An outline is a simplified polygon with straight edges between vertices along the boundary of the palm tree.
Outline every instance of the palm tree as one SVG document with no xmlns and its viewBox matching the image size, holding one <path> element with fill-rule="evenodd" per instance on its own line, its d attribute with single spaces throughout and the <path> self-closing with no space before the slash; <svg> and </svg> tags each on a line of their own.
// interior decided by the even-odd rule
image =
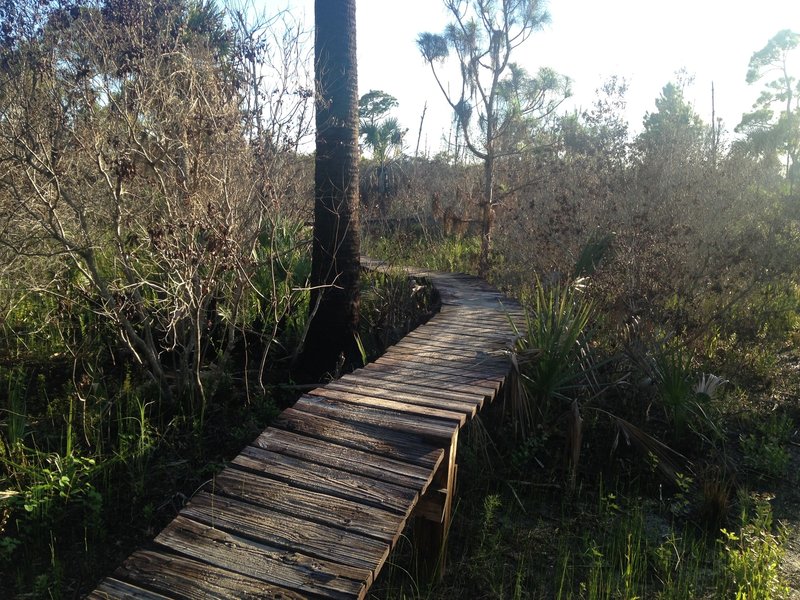
<svg viewBox="0 0 800 600">
<path fill-rule="evenodd" d="M 364 140 L 364 145 L 371 150 L 374 163 L 374 169 L 368 169 L 365 174 L 370 182 L 369 188 L 373 191 L 377 187 L 378 199 L 378 207 L 381 215 L 385 216 L 388 209 L 387 202 L 390 189 L 390 162 L 402 153 L 403 138 L 406 131 L 400 128 L 398 120 L 393 117 L 389 117 L 378 123 L 361 121 L 360 130 Z"/>
<path fill-rule="evenodd" d="M 359 313 L 360 230 L 358 211 L 358 111 L 355 0 L 315 0 L 316 145 L 314 231 L 312 267 L 311 321 L 297 373 L 308 379 L 317 379 L 327 371 L 332 371 L 342 354 L 346 362 L 354 361 L 359 354 L 355 338 Z"/>
<path fill-rule="evenodd" d="M 388 116 L 390 111 L 398 106 L 398 100 L 393 96 L 380 90 L 371 90 L 359 99 L 360 135 L 363 139 L 364 146 L 371 151 L 374 166 L 362 170 L 361 201 L 371 205 L 371 197 L 377 190 L 380 215 L 386 215 L 386 203 L 390 185 L 389 162 L 402 154 L 404 136 L 407 130 L 401 129 L 396 118 Z"/>
</svg>

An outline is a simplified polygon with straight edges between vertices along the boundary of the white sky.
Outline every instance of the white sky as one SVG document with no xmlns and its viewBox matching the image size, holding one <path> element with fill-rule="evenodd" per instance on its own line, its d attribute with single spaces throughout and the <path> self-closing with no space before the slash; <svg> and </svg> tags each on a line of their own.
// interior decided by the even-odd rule
<svg viewBox="0 0 800 600">
<path fill-rule="evenodd" d="M 711 80 L 716 89 L 716 112 L 730 132 L 759 95 L 761 85 L 748 86 L 745 81 L 749 58 L 781 29 L 800 31 L 800 0 L 761 0 L 752 3 L 733 0 L 551 0 L 547 5 L 552 21 L 544 31 L 537 32 L 518 50 L 514 60 L 532 72 L 544 65 L 572 78 L 573 97 L 564 108 L 588 108 L 592 103 L 595 90 L 613 74 L 628 79 L 628 119 L 633 131 L 639 131 L 645 112 L 655 110 L 655 101 L 664 85 L 683 67 L 696 79 L 685 95 L 706 123 L 711 121 Z M 357 0 L 358 53 L 360 95 L 372 89 L 380 89 L 398 98 L 399 107 L 395 112 L 403 127 L 408 127 L 407 144 L 413 152 L 424 103 L 428 104 L 421 149 L 436 151 L 449 128 L 450 112 L 427 66 L 420 56 L 415 43 L 418 34 L 425 31 L 440 33 L 448 20 L 441 0 Z M 292 12 L 309 26 L 313 26 L 313 0 L 287 0 Z M 263 0 L 269 9 L 287 7 L 287 1 Z M 794 73 L 800 77 L 800 50 L 796 51 Z"/>
</svg>

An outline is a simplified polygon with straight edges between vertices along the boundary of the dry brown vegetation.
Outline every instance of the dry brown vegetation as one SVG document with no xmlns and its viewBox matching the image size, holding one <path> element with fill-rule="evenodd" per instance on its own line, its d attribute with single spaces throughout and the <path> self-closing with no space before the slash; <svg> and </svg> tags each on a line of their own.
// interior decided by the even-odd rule
<svg viewBox="0 0 800 600">
<path fill-rule="evenodd" d="M 453 573 L 429 589 L 415 575 L 413 560 L 398 558 L 375 597 L 597 598 L 786 597 L 800 588 L 791 539 L 797 536 L 798 380 L 800 315 L 798 197 L 780 160 L 706 127 L 683 98 L 677 83 L 666 86 L 641 134 L 632 138 L 622 117 L 624 85 L 612 79 L 589 112 L 565 117 L 556 128 L 537 132 L 540 150 L 505 160 L 498 169 L 498 202 L 490 280 L 528 305 L 532 321 L 520 324 L 519 360 L 523 382 L 522 408 L 487 417 L 463 449 L 461 512 L 455 511 Z M 443 163 L 437 177 L 421 181 L 417 198 L 429 191 L 433 210 L 419 206 L 417 235 L 399 231 L 371 241 L 369 252 L 436 268 L 477 271 L 479 240 L 466 229 L 453 230 L 454 210 L 468 223 L 479 214 L 477 203 L 463 202 L 480 183 L 479 166 Z M 513 414 L 528 421 L 525 434 L 509 442 Z M 393 209 L 410 221 L 396 200 Z"/>
</svg>

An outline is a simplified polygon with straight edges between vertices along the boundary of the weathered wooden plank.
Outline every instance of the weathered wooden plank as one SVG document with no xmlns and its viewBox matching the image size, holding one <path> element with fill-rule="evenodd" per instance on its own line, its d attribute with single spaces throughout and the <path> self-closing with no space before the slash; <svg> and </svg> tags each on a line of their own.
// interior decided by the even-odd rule
<svg viewBox="0 0 800 600">
<path fill-rule="evenodd" d="M 479 389 L 483 393 L 488 396 L 492 396 L 501 388 L 502 379 L 498 377 L 488 378 L 482 373 L 473 373 L 456 370 L 456 373 L 449 367 L 440 368 L 435 366 L 425 369 L 420 369 L 418 365 L 391 364 L 387 361 L 383 363 L 371 363 L 353 373 L 363 373 L 369 377 L 379 376 L 395 381 L 425 381 L 425 385 L 434 385 L 438 386 L 452 384 L 456 386 L 460 385 Z"/>
<path fill-rule="evenodd" d="M 365 581 L 371 577 L 370 571 L 353 569 L 337 563 L 309 557 L 296 552 L 280 549 L 246 539 L 178 515 L 154 540 L 173 551 L 194 559 L 280 587 L 316 596 L 338 600 L 363 598 L 366 591 Z"/>
<path fill-rule="evenodd" d="M 283 512 L 352 532 L 391 543 L 395 542 L 405 522 L 405 515 L 381 508 L 311 490 L 295 487 L 289 484 L 264 475 L 229 467 L 218 474 L 207 488 L 213 493 L 247 501 L 277 512 Z"/>
<path fill-rule="evenodd" d="M 487 339 L 502 339 L 506 337 L 513 337 L 514 330 L 511 324 L 507 320 L 502 324 L 498 321 L 489 320 L 485 321 L 480 317 L 465 316 L 437 317 L 418 327 L 410 333 L 416 337 L 423 332 L 437 332 L 441 335 L 451 335 Z"/>
<path fill-rule="evenodd" d="M 411 339 L 419 340 L 426 338 L 437 343 L 449 343 L 448 340 L 462 340 L 461 347 L 469 347 L 473 349 L 490 349 L 496 351 L 511 347 L 513 345 L 516 335 L 511 331 L 498 335 L 496 329 L 494 335 L 490 335 L 485 332 L 471 331 L 461 331 L 452 326 L 433 326 L 433 324 L 428 324 L 424 330 L 419 332 L 417 336 Z M 487 348 L 487 344 L 492 344 L 492 347 Z"/>
<path fill-rule="evenodd" d="M 433 320 L 417 328 L 412 332 L 403 337 L 402 340 L 430 339 L 440 338 L 444 341 L 456 339 L 479 346 L 483 343 L 500 343 L 514 337 L 513 331 L 510 326 L 504 327 L 492 324 L 488 325 L 473 326 L 468 323 L 446 322 L 445 323 Z M 463 318 L 468 321 L 468 317 Z"/>
<path fill-rule="evenodd" d="M 272 426 L 329 441 L 353 448 L 433 469 L 443 459 L 444 451 L 440 448 L 425 442 L 419 437 L 414 437 L 391 430 L 362 423 L 358 424 L 348 423 L 313 415 L 291 408 L 278 415 Z"/>
<path fill-rule="evenodd" d="M 500 350 L 509 346 L 515 338 L 515 334 L 510 328 L 506 331 L 496 327 L 484 330 L 480 330 L 453 323 L 449 325 L 433 321 L 416 330 L 411 337 L 407 336 L 397 343 L 423 343 L 452 344 L 462 349 L 483 350 Z"/>
<path fill-rule="evenodd" d="M 444 278 L 438 274 L 434 275 L 437 289 L 441 286 L 450 287 L 456 291 L 465 294 L 470 292 L 475 293 L 480 292 L 484 293 L 499 294 L 498 290 L 494 288 L 490 288 L 485 285 L 481 286 L 473 275 L 466 274 L 445 273 Z"/>
<path fill-rule="evenodd" d="M 461 352 L 455 351 L 451 352 L 451 349 L 438 347 L 431 349 L 422 349 L 416 350 L 408 346 L 403 346 L 399 347 L 393 346 L 386 350 L 388 351 L 380 358 L 387 357 L 404 360 L 406 356 L 413 357 L 418 360 L 428 360 L 458 362 L 466 366 L 475 365 L 485 358 L 480 351 L 472 350 Z"/>
<path fill-rule="evenodd" d="M 477 324 L 481 324 L 489 320 L 491 320 L 500 325 L 508 325 L 509 316 L 512 319 L 525 316 L 524 310 L 506 306 L 502 304 L 491 301 L 487 303 L 482 303 L 479 301 L 474 304 L 467 306 L 446 306 L 436 315 L 436 321 L 440 318 L 447 320 L 456 316 L 462 318 L 466 317 L 472 319 Z"/>
<path fill-rule="evenodd" d="M 510 365 L 503 366 L 497 365 L 491 368 L 469 367 L 461 365 L 455 365 L 449 362 L 440 362 L 429 360 L 414 361 L 412 357 L 396 357 L 389 355 L 385 355 L 369 365 L 365 369 L 390 368 L 414 372 L 419 377 L 426 376 L 430 373 L 435 373 L 454 376 L 461 376 L 468 379 L 490 382 L 496 382 L 497 387 L 499 388 L 510 369 Z"/>
<path fill-rule="evenodd" d="M 496 289 L 490 287 L 476 288 L 476 286 L 467 281 L 461 280 L 456 280 L 451 283 L 455 288 L 455 292 L 463 298 L 480 298 L 484 300 L 489 307 L 496 310 L 519 309 L 520 307 L 519 303 L 506 297 Z M 471 305 L 466 304 L 459 308 L 469 309 Z M 435 285 L 439 284 L 438 277 Z"/>
<path fill-rule="evenodd" d="M 470 367 L 476 368 L 494 364 L 502 364 L 508 368 L 508 363 L 506 359 L 498 354 L 492 354 L 485 352 L 474 352 L 457 354 L 451 353 L 447 350 L 426 350 L 416 351 L 410 348 L 403 347 L 399 348 L 393 347 L 388 355 L 395 359 L 410 360 L 427 362 L 431 361 L 451 363 L 469 368 Z"/>
<path fill-rule="evenodd" d="M 325 397 L 304 395 L 295 403 L 294 408 L 301 411 L 333 419 L 356 424 L 368 424 L 390 430 L 411 434 L 435 444 L 447 443 L 459 426 L 458 421 L 422 417 L 360 405 L 356 405 Z"/>
<path fill-rule="evenodd" d="M 402 341 L 448 346 L 452 345 L 470 348 L 495 349 L 500 350 L 509 347 L 513 340 L 513 334 L 506 333 L 482 336 L 475 336 L 444 332 L 423 326 L 405 336 Z"/>
<path fill-rule="evenodd" d="M 495 328 L 494 334 L 513 331 L 512 321 L 516 323 L 515 314 L 510 314 L 500 311 L 495 312 L 482 309 L 474 311 L 464 311 L 458 308 L 447 307 L 423 325 L 424 328 L 435 324 L 444 325 L 460 326 L 464 329 L 478 330 L 487 335 L 492 335 L 491 328 Z"/>
<path fill-rule="evenodd" d="M 499 310 L 502 306 L 503 296 L 494 292 L 494 294 L 483 292 L 479 290 L 461 290 L 453 288 L 447 299 L 443 298 L 443 308 L 452 307 L 461 308 L 480 308 L 488 310 L 486 311 Z"/>
<path fill-rule="evenodd" d="M 278 600 L 300 600 L 306 597 L 302 594 L 274 586 L 248 576 L 220 569 L 211 565 L 179 555 L 166 552 L 149 550 L 139 550 L 130 556 L 116 573 L 117 577 L 177 598 L 203 600 L 211 597 L 236 599 L 251 598 Z"/>
<path fill-rule="evenodd" d="M 379 358 L 375 362 L 390 358 L 396 360 L 427 364 L 436 364 L 474 371 L 479 370 L 485 374 L 490 374 L 496 370 L 500 370 L 504 373 L 510 368 L 510 362 L 505 354 L 497 352 L 492 353 L 480 352 L 473 352 L 471 356 L 467 355 L 461 356 L 448 354 L 447 351 L 429 351 L 415 352 L 402 348 L 392 349 Z"/>
<path fill-rule="evenodd" d="M 503 355 L 511 345 L 506 341 L 493 343 L 489 341 L 476 338 L 461 337 L 445 340 L 434 338 L 421 338 L 407 339 L 387 348 L 386 353 L 391 353 L 398 349 L 408 348 L 413 350 L 428 351 L 438 351 L 450 355 L 464 354 L 473 355 L 477 352 L 490 354 Z"/>
<path fill-rule="evenodd" d="M 501 294 L 499 300 L 494 294 L 500 293 L 495 289 L 490 292 L 491 296 L 488 296 L 492 309 L 497 307 L 504 312 L 511 310 L 522 310 L 525 308 L 517 301 Z M 468 308 L 469 304 L 464 306 Z"/>
<path fill-rule="evenodd" d="M 442 335 L 456 335 L 478 339 L 501 340 L 507 338 L 513 339 L 515 332 L 513 327 L 509 321 L 503 321 L 499 319 L 486 319 L 476 316 L 459 316 L 455 316 L 430 321 L 425 325 L 423 331 L 438 332 Z"/>
<path fill-rule="evenodd" d="M 461 330 L 464 335 L 491 336 L 514 334 L 514 325 L 520 330 L 526 321 L 520 320 L 513 315 L 496 315 L 449 314 L 437 318 L 428 322 L 424 327 L 432 329 L 437 328 L 444 329 L 455 328 L 456 331 Z"/>
<path fill-rule="evenodd" d="M 385 380 L 364 369 L 358 369 L 333 381 L 329 385 L 334 385 L 337 389 L 346 387 L 368 394 L 378 391 L 382 394 L 392 394 L 392 398 L 402 402 L 414 402 L 414 398 L 418 399 L 416 403 L 424 403 L 431 399 L 432 401 L 449 400 L 453 401 L 453 408 L 458 412 L 460 404 L 473 405 L 485 394 L 481 391 L 477 391 L 473 388 L 469 391 L 461 391 L 453 389 L 438 389 L 434 386 L 428 386 L 426 381 L 405 378 L 406 387 Z M 434 406 L 443 406 L 437 402 Z"/>
<path fill-rule="evenodd" d="M 501 301 L 504 297 L 498 290 L 489 286 L 485 283 L 481 283 L 472 278 L 455 276 L 457 277 L 451 277 L 449 283 L 453 290 L 459 297 L 466 298 L 474 297 L 489 300 L 493 302 Z M 439 285 L 441 280 L 437 277 L 436 285 Z"/>
<path fill-rule="evenodd" d="M 374 362 L 378 364 L 404 364 L 409 366 L 414 365 L 435 367 L 448 367 L 457 371 L 463 371 L 473 374 L 481 374 L 488 377 L 496 376 L 503 377 L 510 371 L 510 364 L 507 360 L 491 357 L 479 360 L 453 358 L 449 359 L 445 357 L 429 356 L 421 356 L 414 354 L 393 353 L 382 356 Z"/>
<path fill-rule="evenodd" d="M 466 423 L 467 417 L 474 415 L 476 402 L 481 402 L 482 398 L 470 401 L 448 399 L 443 395 L 439 397 L 409 394 L 380 387 L 380 382 L 376 382 L 371 385 L 358 384 L 352 381 L 343 382 L 332 382 L 322 387 L 309 391 L 307 395 L 320 396 L 356 404 L 369 406 L 422 416 L 456 421 L 462 426 Z"/>
<path fill-rule="evenodd" d="M 447 298 L 442 294 L 443 305 L 453 305 L 459 308 L 484 308 L 488 310 L 498 310 L 502 304 L 503 296 L 497 292 L 493 293 L 489 293 L 478 290 L 460 289 L 453 287 L 450 291 Z"/>
<path fill-rule="evenodd" d="M 416 505 L 412 516 L 416 518 L 423 518 L 438 524 L 444 522 L 447 497 L 447 488 L 434 487 L 428 490 L 428 493 L 420 499 Z"/>
<path fill-rule="evenodd" d="M 326 467 L 252 446 L 248 446 L 231 462 L 235 465 L 256 472 L 299 488 L 347 500 L 364 505 L 364 514 L 367 506 L 381 508 L 402 515 L 407 514 L 409 506 L 417 499 L 417 491 L 381 481 Z M 352 506 L 348 512 L 350 517 L 358 517 L 357 507 Z M 294 514 L 304 516 L 298 507 Z M 394 520 L 399 526 L 403 520 Z"/>
<path fill-rule="evenodd" d="M 387 349 L 386 355 L 404 355 L 409 354 L 424 357 L 432 357 L 452 360 L 479 361 L 489 358 L 499 358 L 506 359 L 508 353 L 505 347 L 493 347 L 487 344 L 480 347 L 457 347 L 440 344 L 435 342 L 401 343 Z"/>
<path fill-rule="evenodd" d="M 437 273 L 435 276 L 435 284 L 437 289 L 441 288 L 451 290 L 455 292 L 465 293 L 470 291 L 470 289 L 474 283 L 474 276 L 468 274 L 446 273 L 442 276 Z M 496 289 L 493 293 L 497 293 Z"/>
<path fill-rule="evenodd" d="M 485 400 L 493 397 L 497 390 L 495 383 L 482 385 L 474 383 L 466 383 L 470 381 L 477 381 L 476 378 L 459 377 L 446 374 L 431 373 L 423 378 L 417 369 L 395 369 L 379 367 L 374 369 L 359 369 L 341 378 L 351 378 L 355 381 L 361 381 L 365 383 L 377 380 L 389 389 L 396 385 L 401 389 L 406 389 L 411 393 L 418 392 L 422 393 L 426 390 L 432 390 L 438 392 L 449 392 L 474 396 L 483 396 Z"/>
<path fill-rule="evenodd" d="M 463 321 L 469 317 L 453 317 L 452 319 L 438 318 L 429 322 L 424 326 L 429 330 L 436 330 L 443 334 L 459 335 L 484 339 L 486 335 L 497 335 L 499 325 L 495 324 L 465 326 Z M 513 329 L 508 324 L 500 331 L 504 332 L 507 330 L 509 336 L 513 336 Z"/>
<path fill-rule="evenodd" d="M 239 536 L 248 538 L 267 545 L 294 551 L 310 556 L 336 562 L 375 573 L 385 560 L 390 547 L 387 543 L 281 513 L 276 513 L 255 505 L 231 498 L 200 492 L 181 511 L 181 515 L 212 527 L 222 529 Z"/>
<path fill-rule="evenodd" d="M 504 356 L 491 355 L 481 356 L 458 356 L 446 355 L 436 352 L 414 352 L 404 351 L 391 352 L 374 361 L 379 364 L 386 364 L 391 361 L 395 364 L 405 364 L 410 367 L 445 367 L 472 374 L 503 378 L 511 371 L 511 362 Z"/>
<path fill-rule="evenodd" d="M 471 406 L 470 416 L 474 415 L 476 406 L 480 407 L 485 399 L 486 394 L 482 389 L 465 387 L 468 391 L 457 390 L 452 387 L 429 385 L 427 381 L 410 381 L 407 376 L 401 381 L 391 381 L 373 374 L 366 374 L 360 370 L 343 376 L 329 385 L 338 385 L 356 386 L 349 388 L 370 395 L 378 395 L 382 397 L 389 397 L 405 401 L 406 397 L 415 398 L 420 405 L 433 402 L 432 406 L 441 406 L 441 400 L 451 400 L 458 403 L 453 405 L 456 410 L 463 410 L 459 405 Z"/>
<path fill-rule="evenodd" d="M 147 590 L 133 584 L 121 581 L 112 577 L 107 577 L 98 584 L 97 588 L 86 596 L 86 600 L 103 600 L 122 599 L 145 600 L 169 600 L 175 598 Z"/>
<path fill-rule="evenodd" d="M 303 459 L 313 463 L 384 481 L 415 490 L 422 493 L 430 481 L 432 474 L 430 469 L 413 464 L 358 450 L 337 444 L 274 428 L 268 428 L 251 444 L 263 449 Z"/>
<path fill-rule="evenodd" d="M 391 353 L 400 352 L 422 353 L 433 352 L 449 356 L 473 357 L 477 355 L 500 355 L 506 348 L 506 344 L 493 344 L 487 341 L 483 341 L 479 344 L 463 344 L 456 342 L 439 343 L 434 339 L 429 340 L 415 339 L 410 340 L 406 339 L 388 348 L 387 352 Z"/>
<path fill-rule="evenodd" d="M 475 318 L 479 322 L 484 316 L 493 320 L 501 326 L 509 326 L 509 318 L 513 320 L 523 319 L 527 316 L 524 310 L 501 303 L 499 304 L 491 303 L 491 306 L 487 305 L 476 305 L 461 307 L 455 307 L 451 306 L 445 307 L 439 314 L 446 318 L 456 315 L 464 315 Z"/>
</svg>

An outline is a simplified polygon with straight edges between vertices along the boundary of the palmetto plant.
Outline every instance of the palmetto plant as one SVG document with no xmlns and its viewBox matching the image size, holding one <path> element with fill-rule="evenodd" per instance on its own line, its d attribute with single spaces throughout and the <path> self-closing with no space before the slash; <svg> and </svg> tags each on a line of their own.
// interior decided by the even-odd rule
<svg viewBox="0 0 800 600">
<path fill-rule="evenodd" d="M 665 343 L 658 346 L 652 358 L 652 372 L 658 390 L 659 396 L 668 417 L 678 433 L 684 432 L 691 412 L 691 403 L 694 398 L 692 382 L 692 356 L 678 343 Z"/>
<path fill-rule="evenodd" d="M 598 367 L 603 363 L 597 360 L 589 343 L 589 328 L 592 317 L 592 304 L 584 295 L 585 280 L 579 279 L 548 284 L 537 279 L 534 287 L 532 304 L 526 316 L 525 327 L 522 331 L 512 322 L 517 337 L 510 355 L 516 376 L 511 396 L 514 421 L 520 433 L 526 435 L 535 425 L 561 417 L 566 419 L 566 449 L 570 465 L 570 480 L 574 484 L 581 450 L 583 427 L 582 411 L 589 409 L 609 418 L 626 441 L 654 459 L 663 473 L 670 479 L 676 479 L 688 466 L 684 457 L 648 434 L 631 422 L 602 408 L 588 405 L 608 388 L 600 383 L 597 376 Z"/>
<path fill-rule="evenodd" d="M 400 127 L 398 120 L 393 117 L 387 117 L 380 121 L 362 119 L 359 132 L 363 139 L 363 145 L 371 151 L 374 165 L 362 166 L 362 176 L 367 189 L 362 189 L 362 194 L 367 197 L 361 199 L 368 201 L 371 194 L 377 195 L 377 203 L 382 215 L 386 214 L 388 200 L 393 188 L 397 187 L 403 171 L 395 160 L 402 155 L 403 147 L 403 139 L 407 130 Z"/>
<path fill-rule="evenodd" d="M 712 374 L 703 374 L 698 378 L 693 367 L 693 354 L 678 340 L 669 335 L 661 339 L 646 341 L 642 344 L 626 343 L 626 352 L 628 357 L 645 376 L 645 381 L 654 385 L 657 395 L 657 401 L 663 410 L 669 424 L 679 438 L 686 434 L 693 417 L 705 417 L 704 405 L 718 394 L 727 382 L 722 378 Z"/>
<path fill-rule="evenodd" d="M 552 284 L 545 284 L 537 278 L 531 306 L 527 314 L 523 329 L 512 323 L 517 336 L 511 357 L 518 375 L 518 388 L 513 407 L 516 422 L 523 432 L 540 420 L 545 419 L 555 410 L 562 409 L 572 402 L 577 391 L 587 385 L 587 372 L 591 369 L 586 334 L 592 311 L 591 303 L 582 295 L 583 280 Z"/>
<path fill-rule="evenodd" d="M 522 331 L 512 322 L 517 337 L 510 357 L 516 374 L 511 403 L 515 425 L 524 436 L 538 424 L 549 421 L 553 415 L 567 414 L 567 453 L 569 457 L 571 480 L 574 484 L 581 449 L 583 424 L 578 397 L 593 384 L 593 368 L 586 333 L 592 312 L 591 303 L 583 295 L 583 280 L 545 284 L 537 278 L 535 282 L 532 305 L 526 315 L 525 327 Z"/>
</svg>

